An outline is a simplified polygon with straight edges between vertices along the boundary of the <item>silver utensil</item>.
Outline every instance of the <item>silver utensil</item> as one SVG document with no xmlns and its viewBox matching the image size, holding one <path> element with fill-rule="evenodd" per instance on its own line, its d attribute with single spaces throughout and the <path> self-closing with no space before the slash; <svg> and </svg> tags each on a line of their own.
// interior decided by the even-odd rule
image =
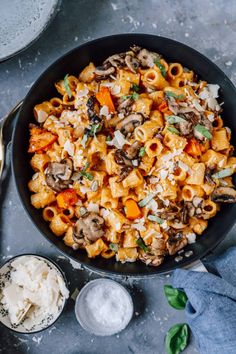
<svg viewBox="0 0 236 354">
<path fill-rule="evenodd" d="M 15 114 L 17 111 L 21 106 L 23 102 L 23 100 L 22 100 L 0 121 L 0 182 L 2 181 L 2 177 L 5 163 L 5 144 L 4 140 L 3 131 L 7 124 L 10 124 L 15 115 Z"/>
</svg>

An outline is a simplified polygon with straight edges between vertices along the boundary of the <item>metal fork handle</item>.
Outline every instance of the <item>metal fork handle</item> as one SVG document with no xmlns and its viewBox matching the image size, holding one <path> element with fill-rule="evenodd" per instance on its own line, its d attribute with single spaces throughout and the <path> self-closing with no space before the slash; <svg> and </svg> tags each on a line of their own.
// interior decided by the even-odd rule
<svg viewBox="0 0 236 354">
<path fill-rule="evenodd" d="M 0 124 L 0 182 L 2 181 L 2 177 L 5 163 L 5 145 L 3 133 L 4 127 L 11 122 L 17 111 L 21 106 L 23 102 L 23 100 L 17 103 L 17 104 L 5 117 L 1 119 Z"/>
</svg>

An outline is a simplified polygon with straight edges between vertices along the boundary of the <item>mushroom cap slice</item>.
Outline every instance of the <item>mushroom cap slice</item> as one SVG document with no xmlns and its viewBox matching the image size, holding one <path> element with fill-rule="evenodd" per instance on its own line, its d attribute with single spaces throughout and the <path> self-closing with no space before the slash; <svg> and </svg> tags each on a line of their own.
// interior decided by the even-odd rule
<svg viewBox="0 0 236 354">
<path fill-rule="evenodd" d="M 101 216 L 96 213 L 92 212 L 88 213 L 87 213 L 78 219 L 73 229 L 73 237 L 76 243 L 77 241 L 81 242 L 82 237 L 83 238 L 89 241 L 94 242 L 103 236 L 105 232 L 104 227 L 104 220 Z"/>
<path fill-rule="evenodd" d="M 114 73 L 115 73 L 115 68 L 111 66 L 111 67 L 106 68 L 102 67 L 97 67 L 94 72 L 97 77 L 97 78 L 101 78 L 101 79 L 105 78 Z"/>
<path fill-rule="evenodd" d="M 216 202 L 231 203 L 235 203 L 236 201 L 236 191 L 234 188 L 228 187 L 217 187 L 213 192 L 211 196 L 212 201 Z"/>
<path fill-rule="evenodd" d="M 143 123 L 144 119 L 143 115 L 140 113 L 132 113 L 120 121 L 118 123 L 116 127 L 117 130 L 119 130 L 125 135 L 133 132 L 135 128 Z"/>
<path fill-rule="evenodd" d="M 131 72 L 136 73 L 138 68 L 139 68 L 139 63 L 138 59 L 133 56 L 129 54 L 128 53 L 125 57 L 125 62 L 128 68 Z"/>
<path fill-rule="evenodd" d="M 60 163 L 56 162 L 49 162 L 48 166 L 46 170 L 46 182 L 49 187 L 55 191 L 58 192 L 62 191 L 64 189 L 68 188 L 69 185 L 71 181 L 70 180 L 73 170 L 73 164 L 70 158 L 64 158 Z"/>
</svg>

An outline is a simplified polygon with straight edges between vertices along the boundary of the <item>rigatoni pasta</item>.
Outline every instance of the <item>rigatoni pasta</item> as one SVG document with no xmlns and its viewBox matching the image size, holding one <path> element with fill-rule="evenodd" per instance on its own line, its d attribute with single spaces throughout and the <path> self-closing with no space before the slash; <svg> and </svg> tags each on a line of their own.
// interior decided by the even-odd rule
<svg viewBox="0 0 236 354">
<path fill-rule="evenodd" d="M 30 163 L 34 172 L 28 186 L 31 193 L 31 204 L 38 209 L 43 209 L 43 217 L 56 237 L 62 238 L 65 244 L 76 252 L 87 252 L 88 257 L 116 258 L 119 262 L 133 262 L 139 260 L 150 266 L 159 266 L 164 260 L 165 255 L 173 255 L 186 245 L 193 234 L 201 235 L 207 227 L 209 219 L 216 215 L 222 202 L 236 202 L 236 192 L 233 186 L 232 176 L 236 169 L 236 162 L 230 142 L 231 132 L 224 124 L 221 105 L 217 102 L 219 86 L 198 80 L 194 72 L 177 63 L 169 63 L 157 53 L 133 45 L 128 52 L 109 56 L 100 67 L 90 63 L 79 73 L 70 73 L 55 84 L 59 95 L 34 106 L 34 114 L 37 125 L 30 124 L 29 152 L 32 156 Z"/>
</svg>

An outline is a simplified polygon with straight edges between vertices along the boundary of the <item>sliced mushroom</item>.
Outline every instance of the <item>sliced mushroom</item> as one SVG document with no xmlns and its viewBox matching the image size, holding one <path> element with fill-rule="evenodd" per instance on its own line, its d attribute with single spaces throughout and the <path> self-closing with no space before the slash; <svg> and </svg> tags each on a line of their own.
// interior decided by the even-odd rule
<svg viewBox="0 0 236 354">
<path fill-rule="evenodd" d="M 234 188 L 228 187 L 217 187 L 213 192 L 211 196 L 212 201 L 216 202 L 231 203 L 235 203 L 236 201 L 236 191 Z"/>
<path fill-rule="evenodd" d="M 98 123 L 102 120 L 101 119 L 98 115 L 99 109 L 98 103 L 95 97 L 96 96 L 90 96 L 86 104 L 87 108 L 87 111 L 89 119 L 94 123 Z"/>
<path fill-rule="evenodd" d="M 175 220 L 169 222 L 169 225 L 173 228 L 177 230 L 180 230 L 186 227 L 186 224 L 185 224 L 181 221 L 177 219 L 173 219 Z"/>
<path fill-rule="evenodd" d="M 146 253 L 144 250 L 140 250 L 139 253 L 139 259 L 147 265 L 154 266 L 158 266 L 163 263 L 164 259 L 164 256 L 156 255 L 150 253 Z"/>
<path fill-rule="evenodd" d="M 195 214 L 195 210 L 196 212 L 195 206 L 191 203 L 193 202 L 186 202 L 185 205 L 188 211 L 188 215 L 191 217 L 193 217 Z"/>
<path fill-rule="evenodd" d="M 92 212 L 88 213 L 87 213 L 79 218 L 76 223 L 73 229 L 73 237 L 76 243 L 77 242 L 81 242 L 82 237 L 83 238 L 91 242 L 94 242 L 103 236 L 105 232 L 104 229 L 104 220 L 101 216 L 96 213 Z"/>
<path fill-rule="evenodd" d="M 211 176 L 212 174 L 212 172 L 210 168 L 206 168 L 205 174 L 205 178 L 206 182 L 210 184 L 211 185 L 215 185 L 215 183 Z"/>
<path fill-rule="evenodd" d="M 68 188 L 69 185 L 71 181 L 70 179 L 72 175 L 73 169 L 73 164 L 71 160 L 72 159 L 66 158 L 59 163 L 55 162 L 50 162 L 48 165 L 47 169 L 45 170 L 46 176 L 46 182 L 48 186 L 52 189 L 57 192 L 59 192 L 64 189 Z"/>
<path fill-rule="evenodd" d="M 125 62 L 128 68 L 131 72 L 136 73 L 139 66 L 139 61 L 133 56 L 129 54 L 128 53 L 125 57 Z"/>
<path fill-rule="evenodd" d="M 94 72 L 96 76 L 97 79 L 104 79 L 115 73 L 115 68 L 112 66 L 105 68 L 107 67 L 99 66 L 101 67 L 97 67 Z"/>
<path fill-rule="evenodd" d="M 179 126 L 179 130 L 181 134 L 181 135 L 185 136 L 190 134 L 192 131 L 192 122 L 188 121 L 184 121 L 186 122 L 180 122 L 178 126 Z"/>
<path fill-rule="evenodd" d="M 186 225 L 187 224 L 189 219 L 188 214 L 188 209 L 186 205 L 185 204 L 182 210 L 180 215 L 181 221 L 182 223 Z"/>
<path fill-rule="evenodd" d="M 159 54 L 152 52 L 151 52 L 146 49 L 141 49 L 137 55 L 137 57 L 140 63 L 143 67 L 152 67 L 154 65 L 154 61 L 156 60 L 160 60 L 161 56 Z"/>
<path fill-rule="evenodd" d="M 185 247 L 186 246 L 188 242 L 185 236 L 183 236 L 182 232 L 178 232 L 177 234 L 171 235 L 167 241 L 166 245 L 169 253 L 169 255 L 173 255 L 181 249 Z"/>
<path fill-rule="evenodd" d="M 105 67 L 108 63 L 110 64 L 114 67 L 119 68 L 124 66 L 125 62 L 125 53 L 119 53 L 121 54 L 116 54 L 109 57 L 105 60 L 103 64 L 104 64 Z"/>
<path fill-rule="evenodd" d="M 132 145 L 124 145 L 123 150 L 125 154 L 126 157 L 130 160 L 131 160 L 135 159 L 138 155 L 140 149 L 142 145 L 139 141 L 135 141 Z"/>
<path fill-rule="evenodd" d="M 143 115 L 140 113 L 133 113 L 123 119 L 117 123 L 116 129 L 120 130 L 124 135 L 128 134 L 133 132 L 135 128 L 143 123 L 144 119 Z"/>
<path fill-rule="evenodd" d="M 114 156 L 115 162 L 119 165 L 121 165 L 132 166 L 132 162 L 126 157 L 125 152 L 121 149 L 117 149 L 115 152 Z"/>
<path fill-rule="evenodd" d="M 130 113 L 134 101 L 132 97 L 129 97 L 125 99 L 126 100 L 120 99 L 118 102 L 118 104 L 117 111 L 121 113 L 123 112 L 127 114 L 128 113 Z"/>
</svg>

